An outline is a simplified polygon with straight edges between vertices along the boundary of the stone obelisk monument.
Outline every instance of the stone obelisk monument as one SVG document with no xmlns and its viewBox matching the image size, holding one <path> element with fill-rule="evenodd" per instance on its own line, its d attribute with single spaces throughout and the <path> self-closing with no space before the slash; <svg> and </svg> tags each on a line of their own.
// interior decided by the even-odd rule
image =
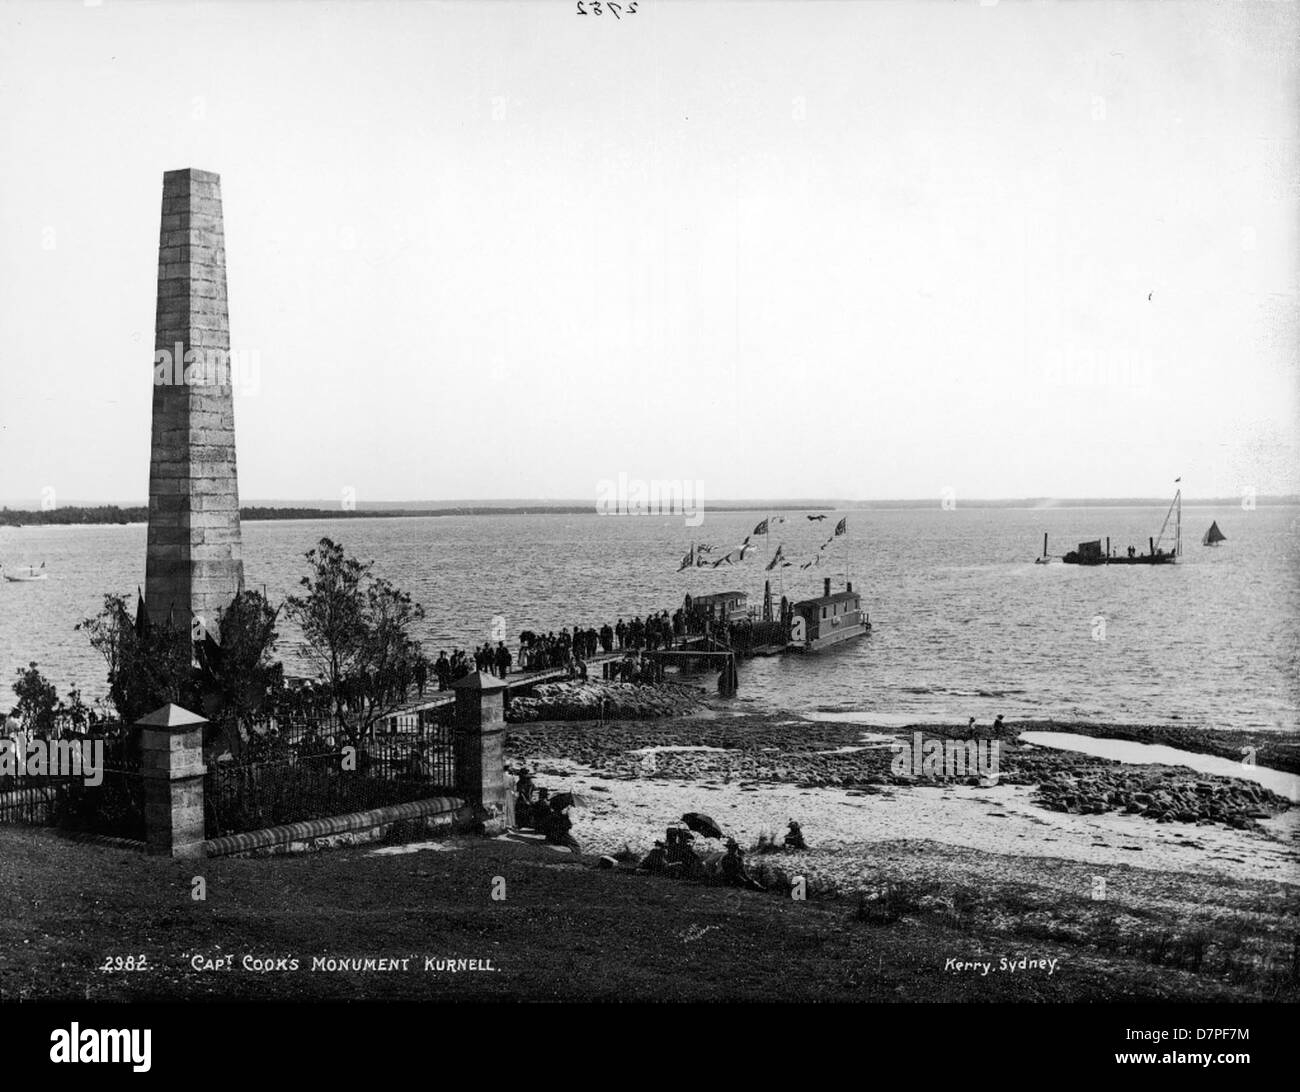
<svg viewBox="0 0 1300 1092">
<path fill-rule="evenodd" d="M 219 175 L 202 170 L 186 169 L 164 173 L 158 275 L 145 600 L 150 620 L 199 633 L 206 630 L 219 639 L 219 615 L 244 587 L 238 499 L 222 208 Z"/>
</svg>

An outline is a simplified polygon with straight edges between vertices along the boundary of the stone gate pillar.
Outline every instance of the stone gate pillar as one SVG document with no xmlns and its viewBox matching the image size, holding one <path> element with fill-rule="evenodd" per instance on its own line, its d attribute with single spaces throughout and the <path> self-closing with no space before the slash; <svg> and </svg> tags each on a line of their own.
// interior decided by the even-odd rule
<svg viewBox="0 0 1300 1092">
<path fill-rule="evenodd" d="M 456 786 L 458 792 L 474 810 L 476 820 L 482 823 L 487 834 L 501 833 L 506 828 L 506 788 L 504 762 L 504 693 L 507 683 L 495 677 L 481 672 L 475 672 L 451 684 L 455 693 L 456 713 L 454 748 Z"/>
<path fill-rule="evenodd" d="M 149 854 L 185 858 L 204 856 L 205 824 L 203 792 L 206 769 L 203 760 L 203 730 L 206 720 L 176 705 L 168 704 L 138 721 L 137 726 L 141 728 L 141 771 L 144 789 L 146 849 Z"/>
</svg>

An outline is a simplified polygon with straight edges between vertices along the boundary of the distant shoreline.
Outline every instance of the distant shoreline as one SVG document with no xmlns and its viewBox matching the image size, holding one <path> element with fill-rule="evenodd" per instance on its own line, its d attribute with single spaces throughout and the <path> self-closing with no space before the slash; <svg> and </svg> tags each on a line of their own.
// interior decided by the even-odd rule
<svg viewBox="0 0 1300 1092">
<path fill-rule="evenodd" d="M 240 508 L 240 519 L 246 521 L 337 519 L 374 519 L 464 516 L 537 515 L 598 515 L 594 502 L 583 505 L 558 503 L 525 505 L 486 504 L 437 507 L 372 507 L 349 509 L 302 506 L 249 506 Z M 84 506 L 70 505 L 49 510 L 0 508 L 0 526 L 122 525 L 148 522 L 148 505 L 119 506 L 115 505 Z M 726 512 L 792 512 L 919 510 L 939 507 L 938 499 L 888 500 L 849 502 L 817 501 L 804 503 L 724 501 L 700 504 L 701 511 Z M 1095 498 L 1046 499 L 1029 498 L 1016 500 L 959 500 L 957 507 L 964 509 L 1036 510 L 1162 507 L 1168 503 L 1168 498 Z M 1237 506 L 1240 497 L 1185 499 L 1184 508 Z M 1300 496 L 1257 497 L 1257 507 L 1283 507 L 1300 505 Z"/>
</svg>

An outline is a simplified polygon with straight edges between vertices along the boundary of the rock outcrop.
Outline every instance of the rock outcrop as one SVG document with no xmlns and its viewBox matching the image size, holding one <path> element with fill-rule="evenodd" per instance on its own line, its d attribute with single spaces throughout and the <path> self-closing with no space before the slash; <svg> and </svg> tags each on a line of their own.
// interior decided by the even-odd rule
<svg viewBox="0 0 1300 1092">
<path fill-rule="evenodd" d="M 618 682 L 588 681 L 587 683 L 565 682 L 537 685 L 530 696 L 512 698 L 506 713 L 506 721 L 513 723 L 548 720 L 638 720 L 683 715 L 694 711 L 702 702 L 701 692 L 689 686 L 667 683 L 646 685 Z"/>
<path fill-rule="evenodd" d="M 1257 784 L 1242 779 L 1203 775 L 1181 768 L 1145 767 L 1138 769 L 1099 770 L 1078 776 L 1057 774 L 1042 783 L 1035 797 L 1044 808 L 1075 814 L 1100 814 L 1115 811 L 1145 816 L 1158 822 L 1219 823 L 1243 829 L 1289 809 L 1290 801 Z"/>
</svg>

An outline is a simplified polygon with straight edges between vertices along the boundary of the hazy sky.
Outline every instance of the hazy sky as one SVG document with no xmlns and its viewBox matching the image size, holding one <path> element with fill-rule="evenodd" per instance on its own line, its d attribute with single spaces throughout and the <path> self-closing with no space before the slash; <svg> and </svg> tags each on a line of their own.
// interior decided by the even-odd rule
<svg viewBox="0 0 1300 1092">
<path fill-rule="evenodd" d="M 1290 3 L 819 3 L 641 2 L 636 15 L 578 17 L 575 2 L 487 3 L 0 3 L 0 499 L 34 501 L 48 485 L 61 498 L 138 501 L 146 496 L 161 173 L 191 165 L 222 175 L 232 347 L 258 353 L 260 374 L 235 396 L 242 498 L 332 498 L 351 487 L 359 500 L 594 497 L 601 478 L 700 480 L 705 497 L 834 496 L 848 498 L 1166 495 L 1179 474 L 1191 496 L 1300 491 L 1297 305 L 1297 5 Z"/>
</svg>

